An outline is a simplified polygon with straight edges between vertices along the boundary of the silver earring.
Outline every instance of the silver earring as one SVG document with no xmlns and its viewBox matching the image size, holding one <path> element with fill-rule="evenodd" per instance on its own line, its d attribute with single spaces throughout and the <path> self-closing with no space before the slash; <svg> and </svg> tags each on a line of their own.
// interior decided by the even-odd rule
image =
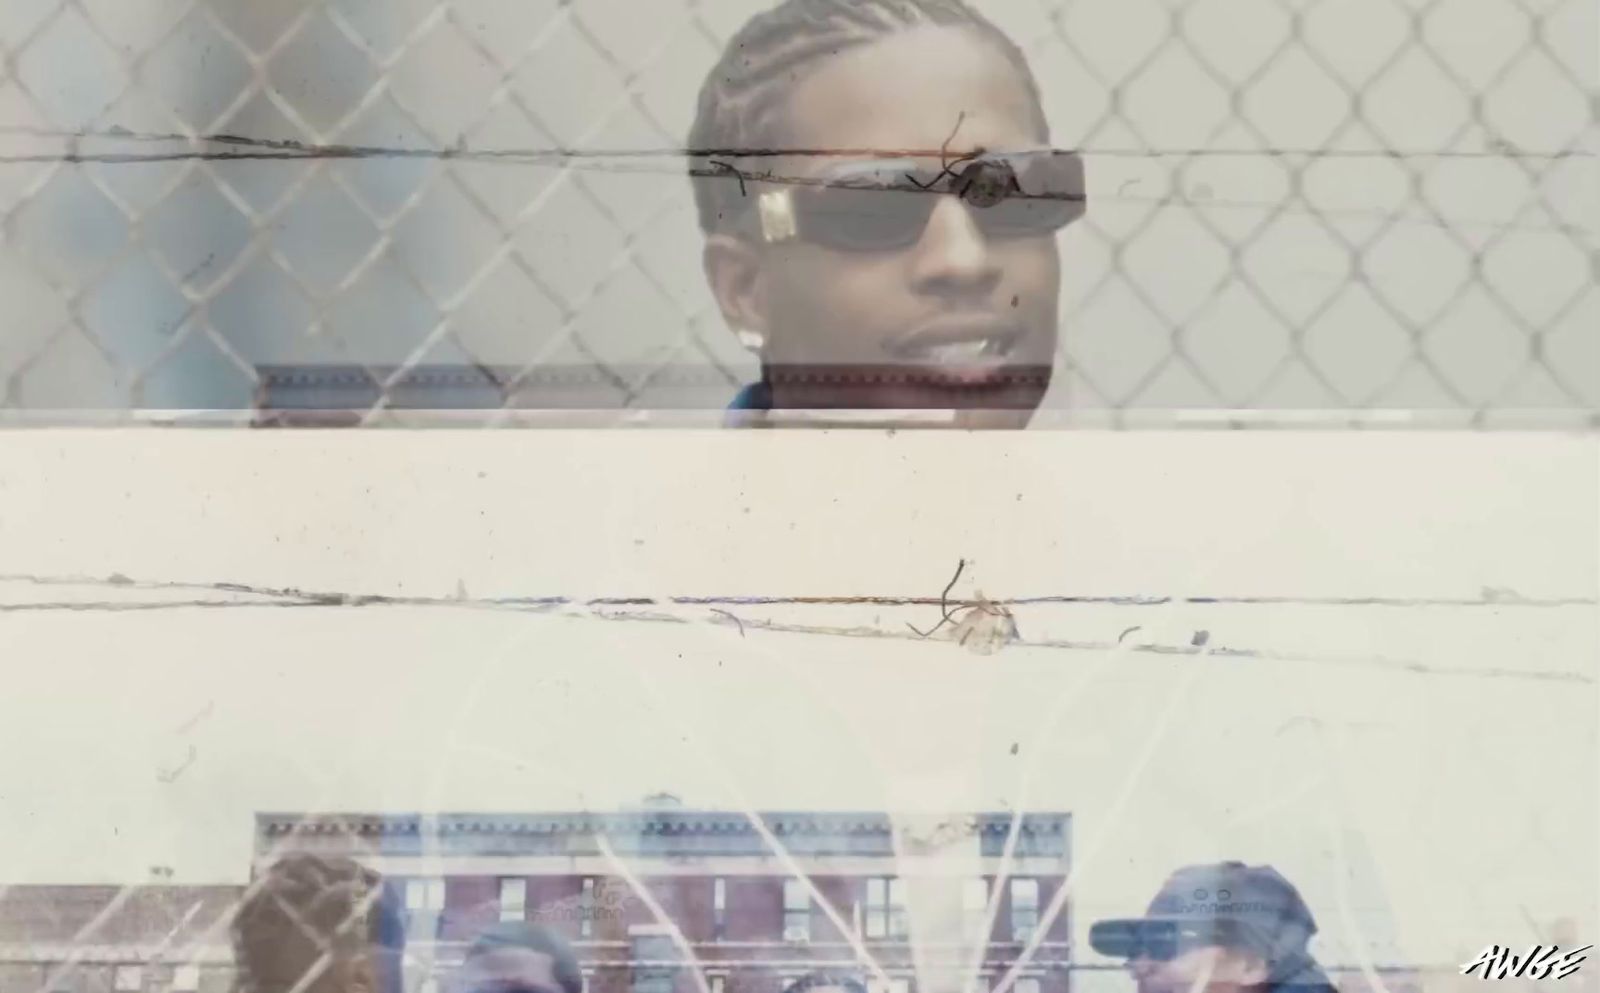
<svg viewBox="0 0 1600 993">
<path fill-rule="evenodd" d="M 742 347 L 754 353 L 758 353 L 765 347 L 765 336 L 757 332 L 739 328 L 735 333 Z"/>
</svg>

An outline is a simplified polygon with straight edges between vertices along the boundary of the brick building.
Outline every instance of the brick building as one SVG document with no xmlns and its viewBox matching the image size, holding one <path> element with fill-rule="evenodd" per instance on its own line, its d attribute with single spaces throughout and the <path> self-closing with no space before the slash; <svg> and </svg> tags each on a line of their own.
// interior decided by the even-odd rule
<svg viewBox="0 0 1600 993">
<path fill-rule="evenodd" d="M 244 892 L 241 886 L 140 885 L 136 886 L 0 886 L 0 993 L 229 993 L 234 978 L 227 926 L 228 913 Z"/>
<path fill-rule="evenodd" d="M 978 990 L 987 992 L 1029 941 L 1066 876 L 1070 851 L 1070 816 L 1032 813 L 1021 820 L 1011 860 L 1002 859 L 1012 818 L 1002 812 L 920 823 L 879 813 L 765 813 L 761 821 L 786 854 L 781 858 L 744 815 L 657 806 L 619 814 L 258 815 L 251 878 L 275 858 L 293 851 L 349 856 L 382 873 L 406 919 L 406 993 L 462 993 L 451 982 L 467 945 L 483 927 L 501 920 L 526 919 L 551 927 L 572 942 L 580 957 L 588 993 L 699 993 L 696 963 L 710 993 L 777 993 L 789 980 L 813 968 L 855 966 L 859 947 L 883 969 L 873 993 L 920 993 L 957 991 L 981 946 Z M 233 993 L 234 975 L 229 923 L 246 886 L 0 886 L 0 993 Z M 1051 924 L 1014 989 L 1019 993 L 1068 993 L 1069 923 L 1065 908 Z M 976 940 L 1003 860 L 1008 874 L 986 942 Z"/>
<path fill-rule="evenodd" d="M 777 993 L 788 980 L 819 966 L 852 967 L 863 949 L 881 966 L 889 993 L 918 993 L 915 974 L 944 991 L 957 988 L 974 955 L 1012 820 L 1002 813 L 939 820 L 922 830 L 881 813 L 767 813 L 760 816 L 787 856 L 783 859 L 743 815 L 666 806 L 614 814 L 499 814 L 302 816 L 268 814 L 257 817 L 257 869 L 289 850 L 351 856 L 382 873 L 398 892 L 407 920 L 407 986 L 410 993 L 445 991 L 467 945 L 482 928 L 498 920 L 527 919 L 549 926 L 574 942 L 590 993 L 694 993 L 701 988 L 688 962 L 698 963 L 711 993 Z M 979 989 L 986 990 L 1015 961 L 1068 873 L 1070 815 L 1030 814 L 1022 820 L 988 940 L 983 942 Z M 1065 910 L 1052 922 L 1016 987 L 1019 993 L 1067 993 L 1070 926 Z"/>
</svg>

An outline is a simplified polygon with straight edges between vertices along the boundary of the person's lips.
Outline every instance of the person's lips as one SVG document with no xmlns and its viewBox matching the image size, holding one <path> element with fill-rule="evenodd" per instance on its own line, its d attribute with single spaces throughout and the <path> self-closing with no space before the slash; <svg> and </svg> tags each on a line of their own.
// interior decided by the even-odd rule
<svg viewBox="0 0 1600 993">
<path fill-rule="evenodd" d="M 1024 337 L 1024 328 L 1017 322 L 987 315 L 936 317 L 887 342 L 885 348 L 893 356 L 902 360 L 941 362 L 983 356 L 1006 356 Z"/>
<path fill-rule="evenodd" d="M 912 367 L 911 371 L 919 378 L 926 377 L 932 384 L 973 385 L 991 384 L 1003 380 L 1016 363 L 1013 357 L 1026 337 L 1026 329 L 1015 321 L 984 315 L 942 317 L 926 322 L 886 343 L 885 350 L 897 363 Z"/>
</svg>

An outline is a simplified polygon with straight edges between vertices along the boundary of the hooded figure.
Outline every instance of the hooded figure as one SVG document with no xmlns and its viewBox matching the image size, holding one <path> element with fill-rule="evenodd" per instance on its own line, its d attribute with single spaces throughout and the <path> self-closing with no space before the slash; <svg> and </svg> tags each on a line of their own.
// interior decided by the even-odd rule
<svg viewBox="0 0 1600 993">
<path fill-rule="evenodd" d="M 1090 945 L 1101 954 L 1125 959 L 1140 993 L 1334 993 L 1334 987 L 1307 948 L 1317 929 L 1316 921 L 1295 887 L 1273 868 L 1226 862 L 1182 868 L 1171 876 L 1151 902 L 1144 917 L 1096 922 L 1090 929 Z"/>
</svg>

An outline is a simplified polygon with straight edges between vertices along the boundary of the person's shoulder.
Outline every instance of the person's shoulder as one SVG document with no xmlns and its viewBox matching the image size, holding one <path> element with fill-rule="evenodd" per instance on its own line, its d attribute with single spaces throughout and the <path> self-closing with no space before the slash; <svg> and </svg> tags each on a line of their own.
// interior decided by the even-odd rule
<svg viewBox="0 0 1600 993">
<path fill-rule="evenodd" d="M 770 409 L 770 398 L 765 384 L 758 382 L 747 385 L 739 390 L 728 409 L 732 411 L 746 410 L 763 411 Z"/>
<path fill-rule="evenodd" d="M 765 414 L 771 409 L 770 396 L 765 384 L 759 382 L 742 387 L 727 408 L 723 423 L 725 427 L 737 428 L 758 426 L 762 423 Z"/>
</svg>

